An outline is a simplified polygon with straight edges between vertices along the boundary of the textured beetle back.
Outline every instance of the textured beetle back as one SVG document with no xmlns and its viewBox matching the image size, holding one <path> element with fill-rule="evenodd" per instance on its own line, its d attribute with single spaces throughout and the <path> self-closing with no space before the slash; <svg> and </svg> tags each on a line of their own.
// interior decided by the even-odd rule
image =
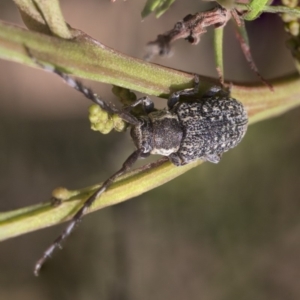
<svg viewBox="0 0 300 300">
<path fill-rule="evenodd" d="M 173 109 L 178 116 L 184 132 L 180 147 L 176 155 L 181 159 L 181 164 L 185 164 L 198 159 L 203 159 L 218 163 L 219 158 L 223 153 L 236 146 L 241 140 L 246 133 L 248 120 L 247 114 L 242 104 L 233 98 L 215 97 L 203 98 L 197 102 L 177 103 Z"/>
</svg>

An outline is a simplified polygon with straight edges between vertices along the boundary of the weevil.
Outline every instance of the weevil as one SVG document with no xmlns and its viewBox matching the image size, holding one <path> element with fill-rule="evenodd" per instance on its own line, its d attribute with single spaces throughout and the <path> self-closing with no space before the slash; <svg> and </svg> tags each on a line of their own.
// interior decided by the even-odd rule
<svg viewBox="0 0 300 300">
<path fill-rule="evenodd" d="M 135 145 L 136 149 L 125 161 L 120 169 L 112 175 L 88 198 L 77 212 L 63 231 L 46 250 L 36 264 L 33 272 L 37 276 L 43 264 L 70 234 L 96 199 L 102 195 L 118 177 L 129 171 L 135 162 L 152 154 L 157 154 L 168 157 L 173 164 L 179 167 L 200 159 L 214 163 L 218 163 L 223 153 L 236 146 L 246 133 L 248 120 L 247 113 L 242 103 L 230 97 L 230 93 L 215 86 L 209 89 L 202 97 L 198 96 L 200 82 L 199 77 L 195 76 L 194 88 L 173 92 L 169 97 L 166 109 L 156 110 L 152 101 L 148 96 L 144 96 L 123 109 L 119 109 L 105 102 L 79 81 L 62 72 L 58 68 L 42 64 L 27 51 L 34 62 L 45 70 L 59 75 L 67 84 L 83 94 L 87 98 L 95 103 L 110 114 L 116 114 L 131 127 L 131 136 Z M 142 105 L 145 113 L 139 116 L 132 115 L 131 110 L 138 105 Z M 186 101 L 181 101 L 182 96 Z"/>
</svg>

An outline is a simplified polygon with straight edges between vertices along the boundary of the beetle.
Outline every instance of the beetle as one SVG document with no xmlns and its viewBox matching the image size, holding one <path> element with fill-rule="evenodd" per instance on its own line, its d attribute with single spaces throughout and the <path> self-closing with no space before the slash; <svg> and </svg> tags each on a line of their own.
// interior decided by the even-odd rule
<svg viewBox="0 0 300 300">
<path fill-rule="evenodd" d="M 248 121 L 247 113 L 242 103 L 231 97 L 229 92 L 223 90 L 219 87 L 213 86 L 200 98 L 198 94 L 200 82 L 199 77 L 195 76 L 195 83 L 194 88 L 174 92 L 169 96 L 166 109 L 156 110 L 152 101 L 147 95 L 133 102 L 130 106 L 120 109 L 108 104 L 100 98 L 90 89 L 85 86 L 79 81 L 62 72 L 56 67 L 42 64 L 26 49 L 28 54 L 35 63 L 46 71 L 54 73 L 61 77 L 67 84 L 83 94 L 87 98 L 97 104 L 103 110 L 110 114 L 116 114 L 131 127 L 131 136 L 135 145 L 136 149 L 125 161 L 120 169 L 112 175 L 88 198 L 77 212 L 63 231 L 46 250 L 36 264 L 33 272 L 37 277 L 43 264 L 70 234 L 96 199 L 100 197 L 118 177 L 129 171 L 135 162 L 152 154 L 157 154 L 168 157 L 174 165 L 181 166 L 200 159 L 214 163 L 218 163 L 223 153 L 234 147 L 239 143 L 246 133 Z M 145 114 L 136 116 L 131 113 L 132 108 L 142 104 Z"/>
</svg>

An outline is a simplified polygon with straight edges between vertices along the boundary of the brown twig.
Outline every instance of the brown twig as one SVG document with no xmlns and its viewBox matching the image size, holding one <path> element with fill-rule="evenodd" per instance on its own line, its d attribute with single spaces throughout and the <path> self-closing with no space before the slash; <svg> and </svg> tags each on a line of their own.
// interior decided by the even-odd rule
<svg viewBox="0 0 300 300">
<path fill-rule="evenodd" d="M 194 15 L 190 14 L 176 23 L 173 29 L 163 34 L 157 36 L 157 40 L 147 43 L 147 53 L 145 57 L 146 60 L 150 60 L 157 55 L 164 56 L 169 54 L 171 50 L 171 43 L 179 39 L 185 39 L 189 42 L 194 45 L 198 44 L 200 40 L 200 36 L 206 32 L 209 26 L 213 26 L 216 28 L 224 27 L 231 18 L 232 18 L 238 27 L 244 29 L 245 26 L 243 17 L 246 13 L 240 13 L 236 8 L 228 9 L 218 5 L 214 8 L 204 12 L 199 12 Z M 260 80 L 272 90 L 274 89 L 271 84 L 267 82 L 259 72 L 252 57 L 249 45 L 247 39 L 237 29 L 237 37 L 244 55 L 250 67 Z M 222 84 L 225 82 L 221 70 L 217 68 L 218 75 Z"/>
<path fill-rule="evenodd" d="M 179 39 L 185 39 L 189 42 L 194 45 L 199 43 L 201 34 L 205 33 L 207 27 L 212 26 L 216 28 L 225 26 L 229 19 L 231 18 L 230 11 L 218 5 L 214 8 L 205 12 L 199 12 L 193 15 L 189 14 L 184 18 L 176 23 L 173 29 L 163 34 L 159 35 L 156 40 L 148 43 L 147 46 L 147 53 L 145 59 L 149 60 L 156 55 L 164 56 L 169 54 L 171 48 L 170 44 Z"/>
</svg>

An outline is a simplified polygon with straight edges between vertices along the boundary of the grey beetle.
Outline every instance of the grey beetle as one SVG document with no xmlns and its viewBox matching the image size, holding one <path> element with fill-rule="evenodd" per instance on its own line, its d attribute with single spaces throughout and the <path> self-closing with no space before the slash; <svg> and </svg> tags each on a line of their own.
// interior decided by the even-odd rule
<svg viewBox="0 0 300 300">
<path fill-rule="evenodd" d="M 199 83 L 199 78 L 195 76 L 195 88 L 176 92 L 172 94 L 168 101 L 168 109 L 153 111 L 153 103 L 148 97 L 144 97 L 137 101 L 143 101 L 147 115 L 139 118 L 140 124 L 131 127 L 131 135 L 138 150 L 139 149 L 145 148 L 144 154 L 159 154 L 164 156 L 168 156 L 169 160 L 176 166 L 184 165 L 199 159 L 205 160 L 214 163 L 218 163 L 223 153 L 236 146 L 241 140 L 245 134 L 247 129 L 248 117 L 243 105 L 238 101 L 230 97 L 229 93 L 222 90 L 218 87 L 212 87 L 200 100 L 198 95 Z M 188 96 L 189 99 L 194 101 L 184 102 L 179 101 L 181 96 Z"/>
<path fill-rule="evenodd" d="M 37 276 L 42 266 L 51 255 L 70 234 L 92 204 L 118 177 L 127 172 L 138 159 L 146 157 L 152 154 L 166 155 L 174 165 L 179 166 L 201 159 L 215 163 L 219 162 L 221 155 L 238 144 L 245 134 L 248 121 L 247 114 L 242 104 L 217 87 L 211 88 L 200 100 L 198 95 L 199 83 L 199 78 L 195 76 L 195 87 L 173 93 L 168 100 L 168 109 L 156 110 L 152 101 L 149 97 L 142 97 L 124 109 L 118 109 L 101 100 L 92 90 L 86 87 L 79 81 L 70 77 L 54 67 L 43 65 L 33 57 L 28 49 L 26 49 L 33 61 L 45 70 L 59 75 L 70 86 L 83 93 L 85 97 L 97 104 L 104 110 L 111 114 L 116 114 L 131 126 L 131 135 L 137 149 L 126 159 L 121 168 L 104 182 L 84 203 L 61 234 L 46 250 L 43 255 L 37 262 L 33 271 Z M 145 114 L 137 117 L 130 113 L 131 109 L 138 105 L 143 105 Z M 181 96 L 186 97 L 188 101 L 181 102 Z"/>
</svg>

